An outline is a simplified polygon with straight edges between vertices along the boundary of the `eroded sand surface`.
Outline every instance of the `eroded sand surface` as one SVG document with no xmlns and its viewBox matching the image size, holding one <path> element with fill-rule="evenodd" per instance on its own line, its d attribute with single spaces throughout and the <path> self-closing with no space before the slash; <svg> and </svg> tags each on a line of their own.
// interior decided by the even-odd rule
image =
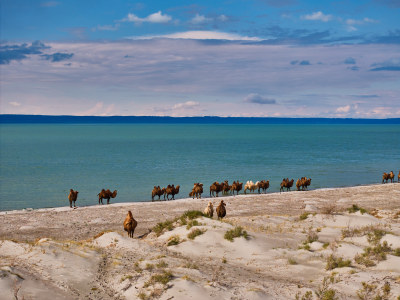
<svg viewBox="0 0 400 300">
<path fill-rule="evenodd" d="M 222 221 L 202 217 L 195 219 L 198 224 L 188 229 L 191 219 L 176 219 L 188 210 L 203 210 L 210 200 L 216 205 L 222 199 L 186 199 L 167 202 L 114 204 L 73 209 L 66 208 L 0 213 L 0 299 L 12 299 L 16 293 L 19 299 L 168 299 L 295 299 L 297 293 L 300 298 L 311 291 L 313 299 L 318 299 L 317 294 L 333 292 L 340 299 L 358 299 L 357 293 L 364 293 L 362 282 L 374 286 L 373 295 L 383 294 L 383 285 L 390 286 L 389 299 L 396 299 L 400 294 L 400 184 L 391 184 L 296 192 L 224 197 L 228 216 Z M 132 211 L 138 225 L 133 239 L 128 238 L 121 225 L 128 210 Z M 238 226 L 247 231 L 248 237 L 236 237 L 232 242 L 224 238 L 225 233 Z M 327 270 L 327 261 L 332 255 L 335 259 L 350 260 L 343 266 Z M 158 222 L 175 219 L 170 228 L 157 233 L 151 230 Z M 369 211 L 365 213 L 346 211 L 354 204 Z M 187 235 L 198 228 L 202 233 L 191 240 Z M 366 255 L 368 247 L 378 253 Z"/>
</svg>

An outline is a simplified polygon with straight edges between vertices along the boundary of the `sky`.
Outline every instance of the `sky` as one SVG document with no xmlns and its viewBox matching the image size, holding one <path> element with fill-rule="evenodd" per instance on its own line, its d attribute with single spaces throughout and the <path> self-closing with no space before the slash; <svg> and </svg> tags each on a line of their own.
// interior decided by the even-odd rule
<svg viewBox="0 0 400 300">
<path fill-rule="evenodd" d="M 400 118 L 400 0 L 337 1 L 263 0 L 182 1 L 66 0 L 47 1 L 25 0 L 0 0 L 0 114 L 80 115 L 195 116 L 375 118 Z"/>
</svg>

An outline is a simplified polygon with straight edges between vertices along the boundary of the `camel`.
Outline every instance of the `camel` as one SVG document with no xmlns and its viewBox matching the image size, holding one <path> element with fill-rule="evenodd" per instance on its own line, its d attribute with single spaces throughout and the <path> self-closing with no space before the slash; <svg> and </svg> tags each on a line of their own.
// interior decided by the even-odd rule
<svg viewBox="0 0 400 300">
<path fill-rule="evenodd" d="M 242 190 L 243 183 L 239 183 L 239 181 L 234 181 L 231 186 L 231 191 L 233 192 L 233 196 L 236 190 L 238 196 L 239 191 Z"/>
<path fill-rule="evenodd" d="M 293 185 L 294 181 L 292 178 L 289 182 L 289 180 L 287 177 L 286 179 L 284 178 L 281 183 L 280 186 L 280 192 L 282 192 L 284 188 L 286 188 L 288 192 Z"/>
<path fill-rule="evenodd" d="M 382 185 L 384 182 L 384 180 L 386 184 L 388 180 L 390 175 L 385 172 L 384 172 L 382 176 Z"/>
<path fill-rule="evenodd" d="M 78 195 L 79 192 L 77 191 L 72 190 L 74 189 L 70 189 L 70 192 L 68 196 L 69 201 L 70 205 L 70 208 L 72 208 L 72 201 L 74 205 L 74 208 L 76 208 L 75 202 L 76 202 Z"/>
<path fill-rule="evenodd" d="M 203 184 L 201 183 L 194 183 L 194 185 L 192 191 L 189 195 L 189 196 L 193 197 L 194 200 L 194 197 L 199 198 L 201 198 L 201 194 L 203 193 Z"/>
<path fill-rule="evenodd" d="M 258 187 L 259 182 L 257 181 L 254 185 L 253 181 L 247 181 L 244 188 L 244 191 L 245 195 L 247 190 L 248 190 L 252 192 L 254 192 Z"/>
<path fill-rule="evenodd" d="M 308 190 L 308 187 L 311 183 L 311 178 L 303 177 L 302 178 L 297 180 L 296 185 L 297 190 L 298 190 L 299 192 L 300 188 L 304 191 L 304 190 Z"/>
<path fill-rule="evenodd" d="M 392 170 L 389 174 L 389 178 L 391 181 L 392 184 L 394 182 L 394 178 L 395 176 Z"/>
<path fill-rule="evenodd" d="M 162 194 L 163 196 L 164 194 L 165 188 L 161 189 L 160 186 L 154 186 L 153 190 L 152 191 L 152 201 L 154 201 L 154 197 L 157 196 L 159 197 L 159 201 Z M 165 197 L 164 198 L 165 200 Z"/>
<path fill-rule="evenodd" d="M 269 187 L 269 180 L 265 181 L 266 180 L 263 180 L 259 182 L 258 185 L 258 193 L 260 193 L 261 188 L 265 194 L 266 192 Z"/>
<path fill-rule="evenodd" d="M 211 218 L 213 217 L 213 205 L 211 201 L 209 202 L 208 203 L 208 204 L 204 211 L 204 215 L 205 215 Z"/>
<path fill-rule="evenodd" d="M 169 195 L 172 195 L 172 200 L 176 200 L 174 198 L 175 195 L 179 193 L 180 186 L 178 184 L 176 187 L 173 185 L 168 185 L 165 191 L 166 197 L 167 195 L 167 200 L 171 200 L 169 199 Z"/>
<path fill-rule="evenodd" d="M 216 195 L 216 197 L 218 197 L 218 193 L 222 191 L 223 189 L 223 184 L 219 184 L 218 182 L 214 182 L 210 187 L 210 197 Z"/>
<path fill-rule="evenodd" d="M 398 182 L 400 182 L 400 172 L 399 170 L 398 178 Z"/>
<path fill-rule="evenodd" d="M 231 189 L 231 186 L 229 184 L 227 180 L 225 180 L 222 184 L 222 190 L 223 194 L 228 195 L 226 194 L 230 193 Z"/>
<path fill-rule="evenodd" d="M 219 220 L 220 219 L 221 219 L 226 216 L 226 211 L 225 207 L 226 205 L 222 199 L 221 201 L 217 208 L 216 209 L 217 215 Z"/>
<path fill-rule="evenodd" d="M 103 204 L 103 199 L 107 199 L 107 204 L 109 204 L 110 197 L 111 198 L 115 198 L 117 195 L 117 190 L 114 190 L 114 192 L 111 192 L 108 188 L 107 190 L 103 189 L 102 189 L 100 193 L 98 195 L 99 199 L 99 203 Z"/>
<path fill-rule="evenodd" d="M 297 191 L 300 191 L 300 187 L 302 187 L 303 182 L 302 184 L 303 178 L 303 176 L 301 179 L 297 179 L 296 184 Z"/>
<path fill-rule="evenodd" d="M 132 214 L 131 211 L 128 211 L 127 217 L 125 219 L 123 224 L 124 228 L 124 230 L 128 232 L 128 236 L 132 238 L 136 227 L 137 227 L 137 221 L 134 219 Z"/>
</svg>

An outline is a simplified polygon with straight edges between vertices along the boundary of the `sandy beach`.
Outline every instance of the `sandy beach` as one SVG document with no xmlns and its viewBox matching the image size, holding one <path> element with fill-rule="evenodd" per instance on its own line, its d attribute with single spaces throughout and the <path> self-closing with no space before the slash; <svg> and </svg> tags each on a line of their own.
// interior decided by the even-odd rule
<svg viewBox="0 0 400 300">
<path fill-rule="evenodd" d="M 361 299 L 371 299 L 377 295 L 386 295 L 388 299 L 397 299 L 400 294 L 400 183 L 265 194 L 253 194 L 214 198 L 134 203 L 116 203 L 108 205 L 71 208 L 67 207 L 0 212 L 0 299 L 47 299 L 297 299 Z M 215 212 L 213 218 L 200 217 L 193 219 L 181 217 L 186 211 L 196 210 L 203 211 L 209 201 L 213 201 L 214 209 L 222 198 L 226 204 L 227 216 L 221 221 L 217 220 Z M 129 238 L 122 225 L 129 209 L 138 223 L 133 239 Z M 230 240 L 224 238 L 231 229 L 240 233 L 239 227 L 248 234 Z M 171 220 L 163 230 L 155 231 L 156 224 Z M 331 298 L 321 298 L 325 295 L 336 295 Z"/>
</svg>

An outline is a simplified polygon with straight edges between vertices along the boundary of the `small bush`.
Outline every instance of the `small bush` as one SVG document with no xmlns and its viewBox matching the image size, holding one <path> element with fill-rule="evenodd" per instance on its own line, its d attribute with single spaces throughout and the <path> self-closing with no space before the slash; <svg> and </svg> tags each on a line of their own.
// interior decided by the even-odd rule
<svg viewBox="0 0 400 300">
<path fill-rule="evenodd" d="M 318 241 L 318 236 L 316 232 L 312 230 L 312 228 L 310 227 L 307 233 L 307 237 L 306 241 L 307 243 L 311 243 L 317 241 Z"/>
<path fill-rule="evenodd" d="M 336 211 L 337 209 L 336 204 L 332 203 L 328 203 L 326 204 L 322 207 L 320 211 L 322 214 L 329 215 L 333 215 Z"/>
<path fill-rule="evenodd" d="M 144 285 L 145 288 L 151 285 L 158 283 L 165 285 L 173 278 L 173 274 L 172 273 L 168 271 L 164 271 L 164 272 L 160 274 L 156 274 L 151 277 Z"/>
<path fill-rule="evenodd" d="M 179 235 L 174 235 L 172 236 L 168 239 L 168 241 L 167 246 L 178 245 L 181 241 Z"/>
<path fill-rule="evenodd" d="M 154 269 L 154 265 L 149 263 L 147 263 L 145 268 L 146 270 L 150 270 L 150 271 Z"/>
<path fill-rule="evenodd" d="M 363 300 L 367 300 L 371 299 L 376 300 L 388 300 L 390 296 L 390 294 L 391 288 L 389 283 L 387 281 L 382 287 L 380 291 L 377 286 L 372 284 L 369 284 L 365 282 L 362 282 L 362 288 L 357 291 L 357 295 L 359 299 Z"/>
<path fill-rule="evenodd" d="M 298 300 L 311 300 L 313 299 L 312 292 L 313 291 L 308 291 L 303 295 L 302 296 L 300 292 L 299 292 L 295 295 L 295 299 Z"/>
<path fill-rule="evenodd" d="M 358 211 L 362 212 L 360 213 L 362 214 L 367 213 L 367 210 L 363 208 L 359 207 L 357 206 L 359 205 L 353 204 L 352 207 L 351 207 L 346 210 L 350 213 L 354 213 Z"/>
<path fill-rule="evenodd" d="M 355 262 L 361 265 L 363 265 L 367 267 L 371 267 L 376 265 L 375 262 L 370 259 L 369 258 L 362 255 L 357 254 L 354 258 Z"/>
<path fill-rule="evenodd" d="M 297 265 L 298 264 L 296 260 L 293 258 L 289 258 L 288 261 L 289 264 L 292 265 Z"/>
<path fill-rule="evenodd" d="M 160 261 L 160 262 L 156 264 L 156 267 L 159 268 L 164 268 L 168 267 L 168 263 L 167 263 L 163 260 Z"/>
<path fill-rule="evenodd" d="M 173 230 L 173 220 L 166 220 L 166 221 L 158 223 L 155 227 L 153 227 L 152 231 L 156 233 L 157 236 L 160 236 L 165 229 L 167 229 L 169 231 Z"/>
<path fill-rule="evenodd" d="M 181 216 L 184 218 L 186 218 L 190 220 L 193 220 L 199 217 L 203 217 L 204 215 L 201 211 L 193 210 L 189 211 L 187 211 Z"/>
<path fill-rule="evenodd" d="M 224 256 L 222 259 L 222 263 L 227 263 L 227 260 Z"/>
<path fill-rule="evenodd" d="M 195 226 L 199 226 L 201 224 L 196 220 L 192 220 L 188 222 L 186 228 L 188 231 L 191 227 Z"/>
<path fill-rule="evenodd" d="M 308 218 L 308 215 L 311 213 L 307 212 L 305 212 L 299 216 L 300 221 L 301 220 L 304 220 Z"/>
<path fill-rule="evenodd" d="M 206 230 L 202 230 L 197 228 L 188 233 L 187 237 L 192 240 L 196 238 L 194 237 L 196 237 L 203 234 Z"/>
<path fill-rule="evenodd" d="M 187 263 L 183 266 L 184 268 L 193 269 L 199 269 L 199 268 L 196 264 L 188 262 L 189 263 Z"/>
<path fill-rule="evenodd" d="M 247 239 L 249 238 L 247 233 L 242 227 L 238 226 L 237 226 L 233 229 L 229 230 L 225 233 L 224 238 L 232 242 L 234 238 L 243 236 L 246 240 Z"/>
<path fill-rule="evenodd" d="M 349 267 L 351 266 L 351 261 L 349 260 L 345 260 L 341 257 L 337 257 L 332 254 L 327 259 L 326 271 L 327 270 L 332 270 L 336 268 Z"/>
<path fill-rule="evenodd" d="M 398 256 L 400 256 L 400 248 L 396 248 L 393 253 L 393 255 Z"/>
<path fill-rule="evenodd" d="M 335 282 L 334 274 L 329 277 L 324 277 L 323 281 L 321 285 L 315 293 L 316 293 L 317 297 L 317 299 L 322 300 L 336 300 L 339 298 L 336 296 L 336 292 L 335 290 L 330 288 L 330 285 Z"/>
</svg>

